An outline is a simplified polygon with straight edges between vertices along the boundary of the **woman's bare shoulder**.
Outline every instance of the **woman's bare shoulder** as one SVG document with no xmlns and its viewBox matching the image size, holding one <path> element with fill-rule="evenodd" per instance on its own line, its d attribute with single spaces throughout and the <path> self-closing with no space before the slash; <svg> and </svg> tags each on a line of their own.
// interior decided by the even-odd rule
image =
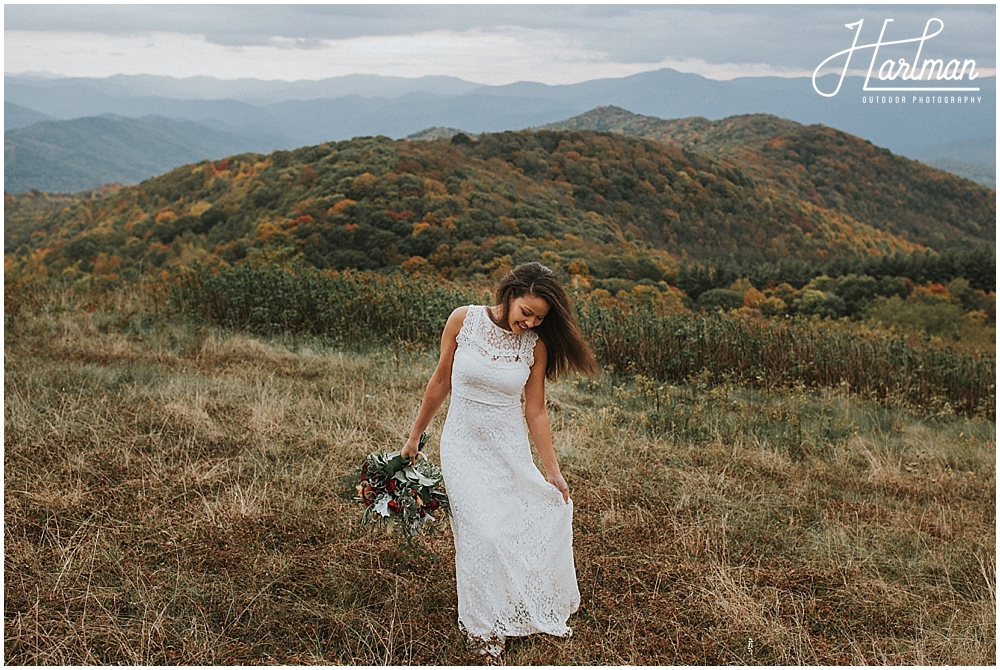
<svg viewBox="0 0 1000 670">
<path fill-rule="evenodd" d="M 460 331 L 466 316 L 471 306 L 465 305 L 457 308 L 450 314 L 445 327 L 445 332 L 452 332 L 456 334 Z"/>
</svg>

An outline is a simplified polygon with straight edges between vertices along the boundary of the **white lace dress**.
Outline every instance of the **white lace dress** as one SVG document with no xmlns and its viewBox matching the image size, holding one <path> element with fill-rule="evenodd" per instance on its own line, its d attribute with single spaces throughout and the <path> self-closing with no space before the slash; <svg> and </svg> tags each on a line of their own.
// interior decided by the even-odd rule
<svg viewBox="0 0 1000 670">
<path fill-rule="evenodd" d="M 566 504 L 557 488 L 545 479 L 533 463 L 520 397 L 532 363 L 537 336 L 533 331 L 518 335 L 494 325 L 483 306 L 470 306 L 459 334 L 452 372 L 451 400 L 440 443 L 442 469 L 452 510 L 451 524 L 455 543 L 459 625 L 471 639 L 501 645 L 506 637 L 543 633 L 564 637 L 572 634 L 566 619 L 580 604 L 572 551 L 572 502 Z"/>
</svg>

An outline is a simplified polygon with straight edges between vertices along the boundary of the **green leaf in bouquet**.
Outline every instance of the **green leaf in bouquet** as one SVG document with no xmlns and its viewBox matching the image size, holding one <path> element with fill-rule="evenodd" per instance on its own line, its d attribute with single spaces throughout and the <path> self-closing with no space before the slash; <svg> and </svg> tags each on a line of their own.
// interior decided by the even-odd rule
<svg viewBox="0 0 1000 670">
<path fill-rule="evenodd" d="M 437 480 L 426 476 L 413 467 L 411 466 L 404 469 L 405 477 L 411 481 L 417 482 L 422 486 L 429 487 L 434 486 L 437 482 Z"/>
<path fill-rule="evenodd" d="M 392 497 L 386 494 L 379 498 L 373 506 L 372 509 L 383 517 L 389 517 L 390 513 L 388 505 Z"/>
</svg>

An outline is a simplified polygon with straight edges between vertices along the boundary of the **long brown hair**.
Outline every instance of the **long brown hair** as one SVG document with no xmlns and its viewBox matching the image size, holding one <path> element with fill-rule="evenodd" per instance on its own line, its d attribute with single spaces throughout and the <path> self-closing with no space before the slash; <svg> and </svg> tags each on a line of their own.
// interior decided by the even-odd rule
<svg viewBox="0 0 1000 670">
<path fill-rule="evenodd" d="M 531 262 L 519 266 L 508 273 L 502 278 L 496 290 L 496 302 L 503 307 L 499 320 L 503 324 L 507 323 L 512 300 L 527 296 L 541 298 L 551 307 L 541 324 L 533 329 L 546 345 L 548 353 L 546 376 L 551 380 L 571 370 L 587 374 L 597 374 L 600 368 L 575 321 L 569 298 L 551 269 L 537 262 Z"/>
</svg>

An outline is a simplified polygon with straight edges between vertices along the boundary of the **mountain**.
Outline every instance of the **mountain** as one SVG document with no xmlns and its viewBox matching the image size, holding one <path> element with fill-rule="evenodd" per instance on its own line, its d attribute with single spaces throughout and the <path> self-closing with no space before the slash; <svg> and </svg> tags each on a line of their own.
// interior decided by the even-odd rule
<svg viewBox="0 0 1000 670">
<path fill-rule="evenodd" d="M 919 161 L 935 168 L 952 173 L 991 188 L 996 189 L 996 171 L 995 166 L 988 167 L 981 164 L 947 158 L 924 158 Z"/>
<path fill-rule="evenodd" d="M 262 155 L 250 153 L 185 166 L 104 197 L 46 211 L 43 194 L 5 195 L 5 249 L 53 274 L 84 272 L 130 277 L 197 262 L 232 263 L 256 253 L 273 258 L 298 257 L 317 268 L 416 269 L 425 266 L 450 277 L 492 272 L 531 259 L 597 278 L 661 281 L 682 262 L 740 258 L 743 262 L 818 261 L 922 250 L 928 222 L 938 222 L 940 245 L 970 249 L 994 244 L 994 191 L 902 158 L 830 129 L 802 127 L 798 136 L 780 134 L 788 122 L 762 117 L 713 131 L 752 139 L 754 123 L 764 130 L 766 151 L 752 161 L 736 155 L 709 156 L 644 138 L 585 130 L 507 132 L 418 142 L 372 136 Z M 875 201 L 870 208 L 844 206 L 865 187 L 872 173 L 898 202 Z M 828 205 L 820 206 L 803 182 L 783 183 L 774 161 L 787 170 L 830 179 L 815 191 Z M 855 151 L 872 164 L 871 171 L 857 173 L 839 164 Z M 823 154 L 842 142 L 847 148 L 827 161 Z M 833 167 L 811 172 L 802 166 L 817 163 Z M 914 229 L 883 217 L 887 210 Z M 937 185 L 914 199 L 906 194 Z"/>
<path fill-rule="evenodd" d="M 477 85 L 449 78 L 400 79 L 358 75 L 315 82 L 262 82 L 255 80 L 222 81 L 203 78 L 180 80 L 143 76 L 96 79 L 48 79 L 5 76 L 5 100 L 63 119 L 111 113 L 136 117 L 153 114 L 205 123 L 212 119 L 242 133 L 265 133 L 267 143 L 283 148 L 377 134 L 402 137 L 431 126 L 463 127 L 473 132 L 491 132 L 543 125 L 582 113 L 595 107 L 613 105 L 658 118 L 703 117 L 716 120 L 737 115 L 766 113 L 807 125 L 821 124 L 851 133 L 897 153 L 914 158 L 931 145 L 995 136 L 996 78 L 981 76 L 975 81 L 982 90 L 974 101 L 961 104 L 909 104 L 877 105 L 863 103 L 861 77 L 846 77 L 840 94 L 829 99 L 815 93 L 811 78 L 739 78 L 724 82 L 666 69 L 625 77 L 554 86 L 525 82 L 502 86 Z M 833 89 L 832 75 L 818 80 L 823 91 Z M 276 136 L 285 138 L 281 144 L 273 143 Z"/>
<path fill-rule="evenodd" d="M 232 132 L 256 136 L 262 145 L 286 149 L 359 136 L 383 135 L 400 137 L 430 126 L 469 127 L 473 132 L 529 127 L 574 114 L 579 110 L 548 98 L 526 97 L 497 97 L 472 93 L 460 96 L 413 92 L 394 98 L 349 95 L 335 98 L 287 101 L 261 106 L 230 99 L 174 99 L 162 96 L 118 97 L 79 83 L 41 87 L 16 83 L 5 85 L 5 96 L 13 101 L 32 100 L 34 106 L 57 118 L 70 118 L 108 113 L 130 117 L 155 115 L 188 120 Z"/>
<path fill-rule="evenodd" d="M 474 139 L 476 136 L 472 133 L 466 133 L 458 128 L 440 127 L 432 127 L 409 135 L 404 139 L 413 140 L 430 140 L 442 138 L 449 139 L 459 134 L 465 134 Z"/>
<path fill-rule="evenodd" d="M 25 98 L 33 100 L 34 104 L 25 105 L 58 119 L 67 120 L 109 114 L 132 118 L 158 116 L 213 126 L 227 131 L 256 137 L 259 142 L 269 148 L 297 146 L 295 138 L 282 131 L 282 121 L 261 107 L 233 100 L 176 99 L 162 96 L 117 96 L 98 90 L 86 84 L 75 83 L 45 87 L 14 82 L 5 84 L 5 99 L 22 105 Z M 24 95 L 26 87 L 32 95 Z M 39 80 L 44 84 L 51 80 Z"/>
<path fill-rule="evenodd" d="M 979 77 L 975 82 L 982 90 L 978 102 L 959 105 L 900 104 L 896 105 L 866 105 L 860 101 L 863 77 L 845 77 L 841 94 L 828 99 L 815 93 L 811 78 L 748 77 L 717 81 L 668 69 L 662 69 L 621 78 L 594 80 L 572 85 L 554 86 L 532 83 L 477 89 L 477 93 L 501 97 L 530 95 L 554 99 L 583 111 L 600 106 L 618 106 L 646 115 L 669 119 L 701 116 L 711 119 L 757 113 L 765 113 L 805 124 L 820 123 L 856 135 L 900 154 L 912 156 L 929 145 L 994 135 L 996 112 L 996 77 Z M 819 89 L 829 91 L 836 87 L 836 75 L 817 78 Z"/>
<path fill-rule="evenodd" d="M 929 146 L 920 151 L 915 157 L 922 162 L 937 168 L 951 172 L 993 188 L 996 186 L 996 137 L 983 137 Z"/>
<path fill-rule="evenodd" d="M 49 120 L 51 117 L 31 109 L 24 107 L 5 101 L 4 106 L 4 127 L 5 131 L 28 126 L 41 121 Z"/>
<path fill-rule="evenodd" d="M 224 80 L 203 76 L 180 78 L 151 75 L 116 75 L 105 78 L 49 77 L 45 78 L 16 75 L 6 75 L 5 80 L 7 86 L 17 86 L 14 95 L 26 95 L 25 88 L 37 91 L 73 89 L 79 91 L 88 89 L 98 96 L 109 96 L 118 98 L 139 97 L 159 97 L 188 100 L 233 100 L 261 106 L 291 100 L 329 99 L 350 96 L 393 98 L 416 92 L 444 95 L 457 95 L 477 89 L 480 85 L 449 76 L 426 76 L 415 78 L 391 77 L 375 75 L 349 75 L 318 80 L 283 81 L 247 78 Z"/>
<path fill-rule="evenodd" d="M 968 218 L 952 208 L 953 198 L 938 198 L 943 190 L 975 203 L 978 208 L 986 207 L 986 200 L 992 198 L 990 191 L 936 171 L 852 135 L 820 125 L 807 126 L 769 115 L 745 115 L 714 121 L 699 117 L 669 120 L 635 114 L 617 107 L 603 107 L 543 128 L 553 130 L 604 130 L 654 140 L 739 166 L 776 194 L 790 189 L 805 202 L 824 209 L 832 209 L 916 243 L 939 249 L 981 240 L 995 240 L 995 225 L 987 219 Z"/>
<path fill-rule="evenodd" d="M 138 119 L 107 117 L 90 117 L 66 121 L 45 121 L 5 132 L 4 190 L 8 192 L 22 192 L 33 188 L 45 191 L 72 192 L 95 188 L 102 184 L 115 182 L 133 184 L 169 170 L 178 165 L 263 148 L 258 140 L 184 121 L 155 117 Z"/>
<path fill-rule="evenodd" d="M 435 126 L 468 128 L 473 133 L 538 126 L 553 118 L 563 118 L 573 112 L 571 107 L 544 97 L 499 98 L 473 93 L 457 96 L 439 96 L 423 93 L 411 93 L 396 99 L 349 97 L 335 99 L 277 103 L 264 108 L 274 117 L 281 119 L 282 126 L 302 143 L 312 144 L 361 136 L 384 135 L 390 137 L 403 137 L 420 129 Z"/>
<path fill-rule="evenodd" d="M 916 157 L 921 160 L 945 159 L 959 161 L 994 168 L 996 164 L 996 137 L 991 136 L 953 142 L 931 145 L 920 151 Z"/>
</svg>

